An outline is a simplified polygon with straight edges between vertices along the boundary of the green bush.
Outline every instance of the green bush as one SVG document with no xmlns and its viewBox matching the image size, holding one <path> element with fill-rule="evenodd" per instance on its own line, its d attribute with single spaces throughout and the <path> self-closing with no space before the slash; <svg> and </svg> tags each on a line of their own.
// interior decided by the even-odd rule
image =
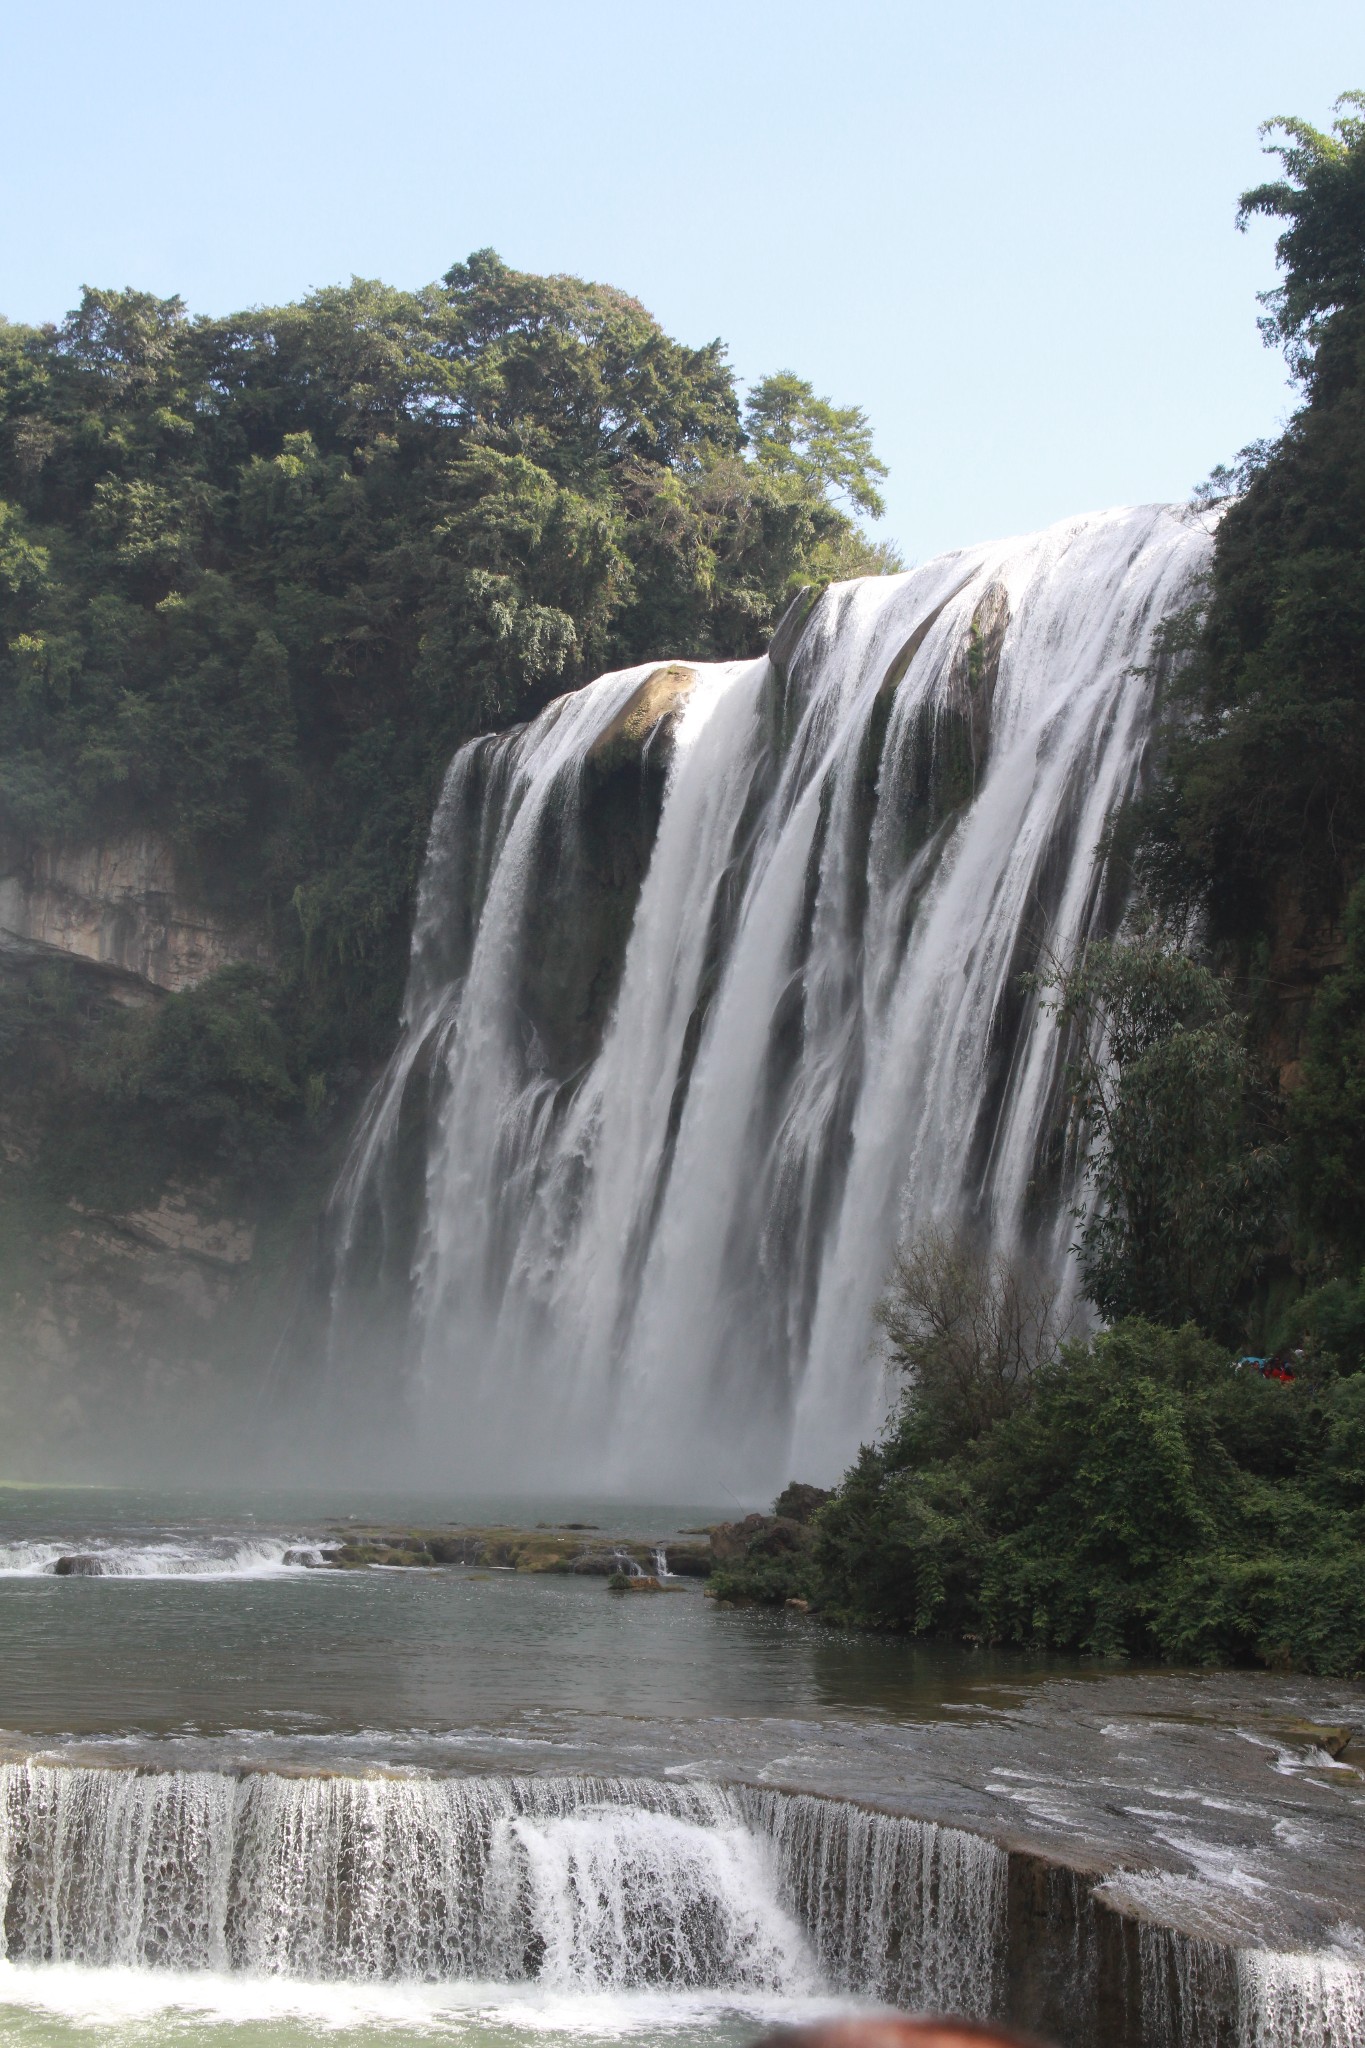
<svg viewBox="0 0 1365 2048">
<path fill-rule="evenodd" d="M 1175 1326 L 1191 1319 L 1234 1343 L 1243 1332 L 1255 1284 L 1282 1237 L 1286 1170 L 1281 1114 L 1248 1047 L 1246 1023 L 1233 1006 L 1229 989 L 1207 966 L 1164 942 L 1145 935 L 1126 943 L 1095 943 L 1073 965 L 1041 979 L 1058 1024 L 1071 1038 L 1070 1103 L 1096 1200 L 1082 1220 L 1080 1259 L 1086 1293 L 1107 1320 L 1138 1315 Z"/>
<path fill-rule="evenodd" d="M 944 1452 L 918 1410 L 942 1400 L 942 1388 L 912 1388 L 882 1441 L 864 1449 L 836 1492 L 813 1516 L 808 1543 L 778 1559 L 755 1552 L 717 1575 L 714 1589 L 733 1599 L 811 1598 L 825 1617 L 861 1626 L 1054 1651 L 1207 1663 L 1255 1662 L 1341 1676 L 1365 1669 L 1365 1375 L 1270 1382 L 1188 1326 L 1176 1331 L 1131 1318 L 1036 1365 L 1011 1408 Z"/>
</svg>

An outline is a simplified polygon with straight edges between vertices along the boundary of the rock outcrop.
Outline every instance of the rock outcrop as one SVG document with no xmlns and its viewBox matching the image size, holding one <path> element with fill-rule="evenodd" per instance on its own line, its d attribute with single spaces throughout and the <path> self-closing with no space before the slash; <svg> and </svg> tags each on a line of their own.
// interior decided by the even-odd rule
<svg viewBox="0 0 1365 2048">
<path fill-rule="evenodd" d="M 0 950 L 36 950 L 77 959 L 121 977 L 169 992 L 187 988 L 226 966 L 242 962 L 266 963 L 270 952 L 260 932 L 196 901 L 180 879 L 172 847 L 155 835 L 143 833 L 91 844 L 52 847 L 0 845 Z"/>
<path fill-rule="evenodd" d="M 560 1079 L 573 1075 L 596 1051 L 617 990 L 639 895 L 657 831 L 678 720 L 697 679 L 694 669 L 671 663 L 648 674 L 587 751 L 571 812 L 550 814 L 536 848 L 537 888 L 529 894 L 535 928 L 525 935 L 519 1007 L 541 1048 L 547 1069 Z"/>
</svg>

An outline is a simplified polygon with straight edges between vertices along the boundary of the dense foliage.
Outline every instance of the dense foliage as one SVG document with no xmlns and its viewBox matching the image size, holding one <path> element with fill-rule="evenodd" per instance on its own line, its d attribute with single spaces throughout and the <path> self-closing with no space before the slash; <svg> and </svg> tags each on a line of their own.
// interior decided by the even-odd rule
<svg viewBox="0 0 1365 2048">
<path fill-rule="evenodd" d="M 796 584 L 892 565 L 841 507 L 880 513 L 869 427 L 858 409 L 832 407 L 790 373 L 760 382 L 742 409 L 721 345 L 682 347 L 624 293 L 571 278 L 521 275 L 484 250 L 417 293 L 360 280 L 289 306 L 206 320 L 144 293 L 90 290 L 62 324 L 36 329 L 0 323 L 0 836 L 26 847 L 149 828 L 171 841 L 188 890 L 263 927 L 278 968 L 175 1003 L 154 1026 L 107 1012 L 105 1042 L 80 1070 L 95 1099 L 177 1124 L 191 1155 L 208 1133 L 231 1160 L 388 1043 L 402 983 L 413 887 L 441 768 L 462 740 L 532 715 L 552 696 L 613 662 L 756 652 Z"/>
<path fill-rule="evenodd" d="M 1086 1295 L 1108 1321 L 1134 1315 L 1177 1326 L 1189 1320 L 1233 1343 L 1243 1335 L 1248 1300 L 1282 1233 L 1285 1150 L 1276 1106 L 1248 1046 L 1246 1023 L 1233 1007 L 1228 986 L 1201 962 L 1149 936 L 1123 944 L 1096 944 L 1069 970 L 1056 969 L 1046 982 L 1054 1015 L 1073 1045 L 1071 1104 L 1095 1197 L 1081 1217 L 1080 1260 Z"/>
<path fill-rule="evenodd" d="M 1365 871 L 1365 94 L 1346 95 L 1332 134 L 1293 120 L 1270 125 L 1285 176 L 1243 195 L 1242 218 L 1264 213 L 1288 222 L 1277 246 L 1285 282 L 1268 296 L 1267 335 L 1286 344 L 1306 399 L 1280 439 L 1248 450 L 1233 470 L 1217 474 L 1210 496 L 1231 497 L 1218 526 L 1207 617 L 1169 705 L 1169 770 L 1149 816 L 1146 873 L 1158 896 L 1196 901 L 1208 914 L 1214 939 L 1231 939 L 1246 953 L 1300 936 L 1339 916 L 1349 890 Z"/>
<path fill-rule="evenodd" d="M 1190 1326 L 1172 1331 L 1135 1318 L 1061 1350 L 1020 1381 L 1007 1410 L 968 1434 L 944 1431 L 942 1387 L 911 1377 L 896 1421 L 879 1443 L 864 1448 L 832 1500 L 816 1513 L 807 1541 L 775 1555 L 757 1532 L 752 1554 L 720 1569 L 711 1583 L 720 1598 L 805 1599 L 832 1620 L 1044 1649 L 1213 1663 L 1254 1661 L 1340 1675 L 1365 1668 L 1365 1374 L 1343 1375 L 1326 1353 L 1288 1384 L 1234 1366 L 1227 1351 Z"/>
</svg>

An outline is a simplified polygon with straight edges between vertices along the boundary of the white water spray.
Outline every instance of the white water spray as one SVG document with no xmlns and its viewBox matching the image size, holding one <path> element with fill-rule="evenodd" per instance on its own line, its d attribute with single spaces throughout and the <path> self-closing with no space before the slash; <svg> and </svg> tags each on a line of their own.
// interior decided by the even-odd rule
<svg viewBox="0 0 1365 2048">
<path fill-rule="evenodd" d="M 13 1963 L 239 1973 L 317 1981 L 537 1982 L 548 1989 L 581 1993 L 660 1987 L 803 1996 L 827 1984 L 898 1996 L 911 1984 L 951 1993 L 963 2010 L 987 2010 L 994 1992 L 1003 1855 L 985 1842 L 911 1821 L 859 1815 L 836 1804 L 694 1783 L 674 1786 L 633 1779 L 396 1779 L 75 1768 L 26 1762 L 0 1767 L 0 1919 Z"/>
<path fill-rule="evenodd" d="M 483 1986 L 483 2002 L 522 1986 L 572 2001 L 654 1993 L 742 2001 L 862 1996 L 913 2010 L 998 2018 L 1026 1995 L 1037 1967 L 1052 1975 L 1057 2038 L 1096 2039 L 1096 1927 L 1074 1874 L 1058 1870 L 1057 1924 L 1039 1926 L 1037 1867 L 1026 1873 L 1013 1934 L 1010 1861 L 1003 1847 L 969 1832 L 814 1796 L 748 1786 L 619 1778 L 328 1776 L 69 1766 L 25 1760 L 0 1766 L 0 2003 L 80 2009 L 109 1990 L 153 2010 L 158 1994 L 129 1988 L 159 1978 L 172 2005 L 234 2004 L 224 1985 L 343 1986 L 374 1992 Z M 1351 1930 L 1329 1951 L 1283 1954 L 1200 1937 L 1144 1919 L 1138 1925 L 1138 1986 L 1111 1970 L 1108 1993 L 1136 1994 L 1128 2037 L 1152 2048 L 1361 2048 L 1365 2041 L 1365 1974 Z"/>
<path fill-rule="evenodd" d="M 815 607 L 790 659 L 695 669 L 644 726 L 643 753 L 672 751 L 632 915 L 614 957 L 602 938 L 603 875 L 615 860 L 600 765 L 659 682 L 647 669 L 607 677 L 553 706 L 525 731 L 465 748 L 447 778 L 419 904 L 404 1037 L 360 1129 L 334 1204 L 338 1249 L 333 1332 L 348 1335 L 383 1263 L 409 1317 L 409 1381 L 424 1457 L 445 1474 L 535 1487 L 560 1480 L 636 1494 L 760 1493 L 792 1476 L 831 1479 L 878 1421 L 886 1395 L 870 1355 L 871 1313 L 897 1236 L 934 1222 L 966 1222 L 1065 1269 L 1075 1168 L 1055 1158 L 1060 1034 L 1019 982 L 1044 947 L 1063 959 L 1114 916 L 1105 834 L 1138 778 L 1151 717 L 1158 630 L 1207 561 L 1208 535 L 1171 510 L 1152 507 L 1073 520 L 1030 539 L 964 551 L 901 576 L 833 586 Z M 613 1000 L 595 1020 L 592 989 L 546 998 L 547 961 L 591 932 Z M 350 1369 L 382 1373 L 362 1342 Z"/>
</svg>

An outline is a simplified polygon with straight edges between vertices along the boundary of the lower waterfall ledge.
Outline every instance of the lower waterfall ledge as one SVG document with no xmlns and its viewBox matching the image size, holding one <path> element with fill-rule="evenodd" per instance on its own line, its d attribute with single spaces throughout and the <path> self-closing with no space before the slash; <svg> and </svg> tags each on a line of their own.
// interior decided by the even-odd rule
<svg viewBox="0 0 1365 2048">
<path fill-rule="evenodd" d="M 1246 1941 L 1235 1920 L 1219 1935 L 1215 1899 L 1158 1871 L 1120 1871 L 847 1799 L 752 1784 L 621 1777 L 467 1777 L 73 1765 L 29 1757 L 0 1765 L 0 1886 L 5 1954 L 11 1964 L 239 1974 L 298 1982 L 535 1984 L 564 1995 L 669 1989 L 744 1998 L 849 1995 L 903 2007 L 1002 2019 L 1062 2048 L 1365 2048 L 1365 1934 L 1353 1926 L 1324 1927 L 1320 1944 L 1297 1951 Z"/>
</svg>

